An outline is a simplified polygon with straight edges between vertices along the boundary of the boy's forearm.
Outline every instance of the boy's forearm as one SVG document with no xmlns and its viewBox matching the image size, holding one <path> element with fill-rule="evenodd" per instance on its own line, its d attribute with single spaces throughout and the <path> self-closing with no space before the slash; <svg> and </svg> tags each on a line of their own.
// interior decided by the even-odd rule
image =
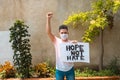
<svg viewBox="0 0 120 80">
<path fill-rule="evenodd" d="M 49 22 L 51 22 L 49 18 L 47 18 L 46 21 L 46 31 L 48 34 L 51 33 L 51 23 Z"/>
</svg>

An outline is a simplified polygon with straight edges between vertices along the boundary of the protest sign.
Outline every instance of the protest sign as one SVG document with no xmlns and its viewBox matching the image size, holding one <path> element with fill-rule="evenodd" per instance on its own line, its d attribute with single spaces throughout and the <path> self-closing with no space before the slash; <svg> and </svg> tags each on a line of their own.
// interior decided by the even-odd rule
<svg viewBox="0 0 120 80">
<path fill-rule="evenodd" d="M 61 52 L 60 56 L 62 60 L 62 61 L 67 62 L 85 62 L 89 63 L 90 62 L 89 58 L 90 60 L 89 51 L 89 43 L 85 43 L 79 42 L 75 44 L 71 43 L 61 43 L 60 46 L 60 54 Z"/>
</svg>

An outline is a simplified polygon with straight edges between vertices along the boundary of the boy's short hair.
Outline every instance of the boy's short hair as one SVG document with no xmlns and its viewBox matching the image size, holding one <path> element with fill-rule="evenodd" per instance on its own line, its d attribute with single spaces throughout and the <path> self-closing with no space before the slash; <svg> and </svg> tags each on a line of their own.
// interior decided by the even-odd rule
<svg viewBox="0 0 120 80">
<path fill-rule="evenodd" d="M 68 26 L 66 25 L 60 25 L 59 28 L 59 32 L 61 29 L 65 29 L 68 30 Z"/>
</svg>

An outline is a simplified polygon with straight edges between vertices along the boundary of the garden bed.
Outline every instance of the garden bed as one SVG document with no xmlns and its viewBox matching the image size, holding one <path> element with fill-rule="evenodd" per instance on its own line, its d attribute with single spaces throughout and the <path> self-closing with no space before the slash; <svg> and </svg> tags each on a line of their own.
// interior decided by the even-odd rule
<svg viewBox="0 0 120 80">
<path fill-rule="evenodd" d="M 107 76 L 101 77 L 97 76 L 99 77 L 76 77 L 75 80 L 120 80 L 120 76 Z M 7 79 L 0 79 L 3 80 L 55 80 L 55 78 L 29 78 L 25 79 L 15 78 L 11 78 Z"/>
</svg>

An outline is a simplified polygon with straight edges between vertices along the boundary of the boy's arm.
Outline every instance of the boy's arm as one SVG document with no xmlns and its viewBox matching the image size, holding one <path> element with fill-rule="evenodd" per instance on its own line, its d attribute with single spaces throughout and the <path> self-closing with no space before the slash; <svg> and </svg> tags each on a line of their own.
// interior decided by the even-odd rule
<svg viewBox="0 0 120 80">
<path fill-rule="evenodd" d="M 51 13 L 53 12 L 49 12 L 48 14 L 47 12 L 46 19 L 47 17 L 46 22 L 46 31 L 52 42 L 54 42 L 55 38 L 56 37 L 52 34 L 51 27 L 51 19 L 53 14 Z"/>
</svg>

